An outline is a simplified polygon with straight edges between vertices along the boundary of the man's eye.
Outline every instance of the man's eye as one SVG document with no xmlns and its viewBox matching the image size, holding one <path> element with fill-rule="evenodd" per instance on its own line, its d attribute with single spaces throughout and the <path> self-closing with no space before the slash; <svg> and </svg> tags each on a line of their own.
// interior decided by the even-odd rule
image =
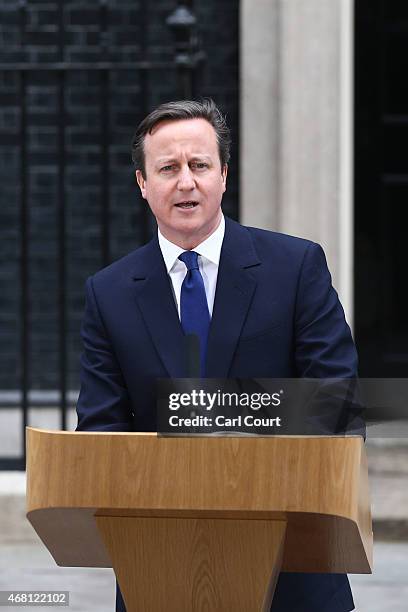
<svg viewBox="0 0 408 612">
<path fill-rule="evenodd" d="M 204 162 L 196 162 L 192 164 L 192 167 L 198 169 L 203 169 L 208 168 L 208 164 Z"/>
<path fill-rule="evenodd" d="M 170 164 L 171 165 L 166 165 L 161 168 L 161 171 L 168 172 L 166 171 L 171 171 L 174 167 L 174 165 Z"/>
</svg>

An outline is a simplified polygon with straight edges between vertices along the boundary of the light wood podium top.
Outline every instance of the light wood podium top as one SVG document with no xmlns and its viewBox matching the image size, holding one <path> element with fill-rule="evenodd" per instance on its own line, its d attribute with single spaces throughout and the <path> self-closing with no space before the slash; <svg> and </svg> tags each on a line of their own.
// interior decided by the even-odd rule
<svg viewBox="0 0 408 612">
<path fill-rule="evenodd" d="M 94 515 L 186 517 L 208 517 L 244 519 L 282 519 L 288 522 L 283 571 L 301 571 L 306 555 L 310 571 L 369 572 L 372 558 L 372 533 L 365 448 L 361 437 L 187 437 L 175 438 L 159 437 L 154 433 L 70 432 L 40 430 L 27 428 L 27 516 L 44 541 L 44 533 L 52 545 L 57 563 L 64 565 L 109 566 L 109 560 L 96 535 Z"/>
</svg>

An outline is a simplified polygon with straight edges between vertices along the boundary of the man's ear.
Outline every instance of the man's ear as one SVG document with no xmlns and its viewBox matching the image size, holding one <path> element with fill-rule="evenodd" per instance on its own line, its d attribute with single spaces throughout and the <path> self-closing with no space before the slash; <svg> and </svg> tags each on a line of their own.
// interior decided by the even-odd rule
<svg viewBox="0 0 408 612">
<path fill-rule="evenodd" d="M 140 169 L 137 169 L 135 175 L 136 173 L 136 179 L 140 189 L 142 197 L 146 200 L 146 179 L 144 178 L 142 173 Z"/>
<path fill-rule="evenodd" d="M 228 169 L 228 165 L 226 164 L 224 164 L 222 171 L 222 178 L 224 186 L 224 193 L 226 189 L 226 184 Z"/>
</svg>

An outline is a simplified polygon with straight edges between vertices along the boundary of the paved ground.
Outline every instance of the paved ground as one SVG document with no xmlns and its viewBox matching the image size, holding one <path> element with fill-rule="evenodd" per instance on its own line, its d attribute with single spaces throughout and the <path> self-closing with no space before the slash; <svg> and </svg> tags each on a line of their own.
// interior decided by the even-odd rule
<svg viewBox="0 0 408 612">
<path fill-rule="evenodd" d="M 70 612 L 112 612 L 114 608 L 114 581 L 112 571 L 102 569 L 74 569 L 57 567 L 47 551 L 40 544 L 8 544 L 0 547 L 0 590 L 20 589 L 33 590 L 70 590 Z M 375 543 L 375 570 L 373 575 L 362 576 L 358 575 L 350 576 L 356 605 L 357 612 L 406 612 L 408 607 L 408 543 Z M 1 607 L 1 610 L 16 610 L 12 607 Z M 25 607 L 28 611 L 36 608 Z"/>
<path fill-rule="evenodd" d="M 374 548 L 374 571 L 372 575 L 354 575 L 350 577 L 356 608 L 360 612 L 406 612 L 408 608 L 408 543 L 394 543 L 376 542 Z"/>
<path fill-rule="evenodd" d="M 113 572 L 109 569 L 95 569 L 65 568 L 57 567 L 54 561 L 47 551 L 43 546 L 34 544 L 16 544 L 0 546 L 0 590 L 39 590 L 70 591 L 70 612 L 114 612 L 115 586 Z M 63 610 L 68 608 L 51 607 L 41 608 L 27 606 L 19 610 Z M 0 606 L 0 610 L 16 610 L 18 607 Z"/>
</svg>

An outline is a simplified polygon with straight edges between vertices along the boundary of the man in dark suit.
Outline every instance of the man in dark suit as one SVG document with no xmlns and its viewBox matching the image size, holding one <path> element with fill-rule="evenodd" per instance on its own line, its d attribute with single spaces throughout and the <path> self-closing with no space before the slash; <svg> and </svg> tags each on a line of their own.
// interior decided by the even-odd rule
<svg viewBox="0 0 408 612">
<path fill-rule="evenodd" d="M 224 119 L 212 101 L 180 101 L 161 105 L 138 126 L 132 147 L 138 185 L 157 220 L 158 234 L 147 244 L 88 279 L 86 307 L 82 329 L 84 350 L 81 361 L 81 391 L 78 403 L 78 430 L 113 431 L 156 431 L 155 381 L 159 378 L 186 376 L 185 333 L 194 322 L 186 309 L 190 278 L 201 301 L 201 319 L 208 319 L 198 333 L 205 376 L 221 378 L 282 378 L 299 377 L 322 378 L 346 378 L 357 376 L 357 360 L 354 344 L 328 270 L 324 254 L 320 246 L 309 241 L 263 230 L 244 227 L 222 215 L 221 202 L 225 189 L 229 156 L 229 132 Z M 346 612 L 355 609 L 346 575 L 282 573 L 278 581 L 272 608 L 272 612 Z M 117 610 L 125 610 L 118 591 Z"/>
</svg>

